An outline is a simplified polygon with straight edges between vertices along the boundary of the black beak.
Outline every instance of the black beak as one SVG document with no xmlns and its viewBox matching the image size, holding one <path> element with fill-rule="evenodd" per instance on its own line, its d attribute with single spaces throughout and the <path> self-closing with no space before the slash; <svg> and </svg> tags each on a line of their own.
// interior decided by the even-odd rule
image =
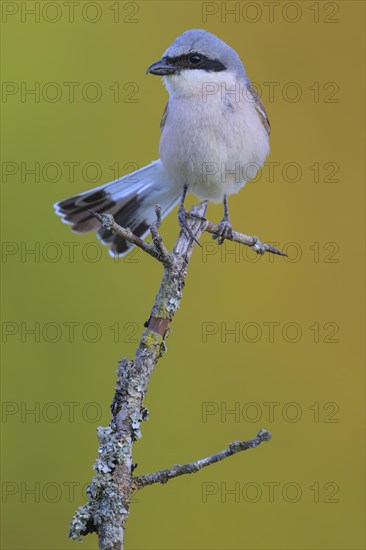
<svg viewBox="0 0 366 550">
<path fill-rule="evenodd" d="M 146 74 L 150 74 L 162 76 L 172 75 L 173 74 L 178 71 L 177 70 L 175 66 L 169 65 L 169 64 L 165 58 L 164 58 L 159 61 L 154 63 L 147 69 Z"/>
</svg>

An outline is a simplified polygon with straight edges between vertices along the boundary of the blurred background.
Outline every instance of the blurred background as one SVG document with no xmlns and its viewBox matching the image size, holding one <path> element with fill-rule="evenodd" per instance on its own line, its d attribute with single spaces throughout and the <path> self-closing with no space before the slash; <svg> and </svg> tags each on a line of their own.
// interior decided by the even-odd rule
<svg viewBox="0 0 366 550">
<path fill-rule="evenodd" d="M 234 228 L 273 243 L 288 252 L 289 258 L 258 256 L 229 242 L 219 248 L 207 234 L 202 239 L 202 249 L 195 249 L 181 306 L 168 339 L 168 350 L 154 373 L 145 404 L 150 411 L 150 421 L 142 426 L 143 438 L 134 446 L 139 475 L 216 453 L 233 440 L 250 439 L 263 427 L 274 433 L 272 442 L 189 476 L 140 491 L 132 504 L 125 545 L 132 550 L 364 549 L 363 408 L 363 326 L 364 68 L 364 3 L 359 1 L 311 2 L 85 1 L 75 2 L 2 2 L 2 305 L 2 548 L 10 550 L 34 549 L 65 550 L 76 547 L 67 537 L 68 524 L 77 506 L 83 504 L 97 450 L 96 427 L 108 424 L 118 359 L 133 356 L 144 322 L 148 318 L 162 275 L 161 265 L 136 250 L 116 263 L 92 234 L 76 235 L 54 215 L 52 203 L 125 174 L 158 158 L 159 124 L 168 96 L 159 79 L 144 75 L 147 67 L 157 60 L 177 35 L 190 28 L 203 28 L 216 34 L 237 50 L 266 107 L 272 127 L 270 157 L 256 180 L 229 201 Z M 164 221 L 161 232 L 171 248 L 179 231 L 175 211 Z M 208 217 L 217 222 L 222 216 L 221 206 L 209 205 Z M 89 535 L 82 544 L 85 549 L 97 549 L 97 538 Z"/>
</svg>

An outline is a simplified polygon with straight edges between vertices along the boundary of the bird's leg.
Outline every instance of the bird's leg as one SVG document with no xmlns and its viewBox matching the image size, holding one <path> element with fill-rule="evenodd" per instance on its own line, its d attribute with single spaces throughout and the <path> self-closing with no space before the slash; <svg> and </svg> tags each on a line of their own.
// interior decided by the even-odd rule
<svg viewBox="0 0 366 550">
<path fill-rule="evenodd" d="M 232 231 L 228 209 L 228 197 L 225 193 L 223 202 L 224 204 L 224 215 L 222 219 L 219 224 L 219 231 L 213 235 L 213 239 L 218 239 L 218 245 L 222 245 L 225 239 L 231 235 Z"/>
<path fill-rule="evenodd" d="M 178 216 L 179 224 L 181 228 L 185 233 L 185 234 L 193 240 L 200 246 L 201 246 L 199 242 L 193 234 L 190 228 L 187 223 L 187 219 L 186 221 L 187 216 L 190 216 L 190 213 L 185 210 L 184 204 L 188 188 L 188 186 L 184 185 L 183 191 L 180 204 L 178 211 Z"/>
</svg>

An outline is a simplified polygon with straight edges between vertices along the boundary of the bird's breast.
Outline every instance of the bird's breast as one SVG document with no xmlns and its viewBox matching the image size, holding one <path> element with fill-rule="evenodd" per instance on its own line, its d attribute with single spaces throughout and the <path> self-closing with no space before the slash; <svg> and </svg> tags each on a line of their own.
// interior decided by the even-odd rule
<svg viewBox="0 0 366 550">
<path fill-rule="evenodd" d="M 187 184 L 192 192 L 200 198 L 215 201 L 221 201 L 224 194 L 236 193 L 247 180 L 254 176 L 268 152 L 268 137 L 253 106 L 247 102 L 223 101 L 221 97 L 205 98 L 195 96 L 174 99 L 170 99 L 165 123 L 160 143 L 160 158 L 171 176 L 182 185 Z"/>
</svg>

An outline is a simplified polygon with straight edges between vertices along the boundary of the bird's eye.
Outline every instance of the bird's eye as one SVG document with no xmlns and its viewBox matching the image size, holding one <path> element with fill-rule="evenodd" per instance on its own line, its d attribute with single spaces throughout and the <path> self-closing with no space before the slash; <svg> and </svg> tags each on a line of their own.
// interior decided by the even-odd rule
<svg viewBox="0 0 366 550">
<path fill-rule="evenodd" d="M 202 60 L 202 57 L 200 55 L 196 54 L 189 56 L 189 62 L 194 65 L 195 65 L 199 64 Z"/>
</svg>

